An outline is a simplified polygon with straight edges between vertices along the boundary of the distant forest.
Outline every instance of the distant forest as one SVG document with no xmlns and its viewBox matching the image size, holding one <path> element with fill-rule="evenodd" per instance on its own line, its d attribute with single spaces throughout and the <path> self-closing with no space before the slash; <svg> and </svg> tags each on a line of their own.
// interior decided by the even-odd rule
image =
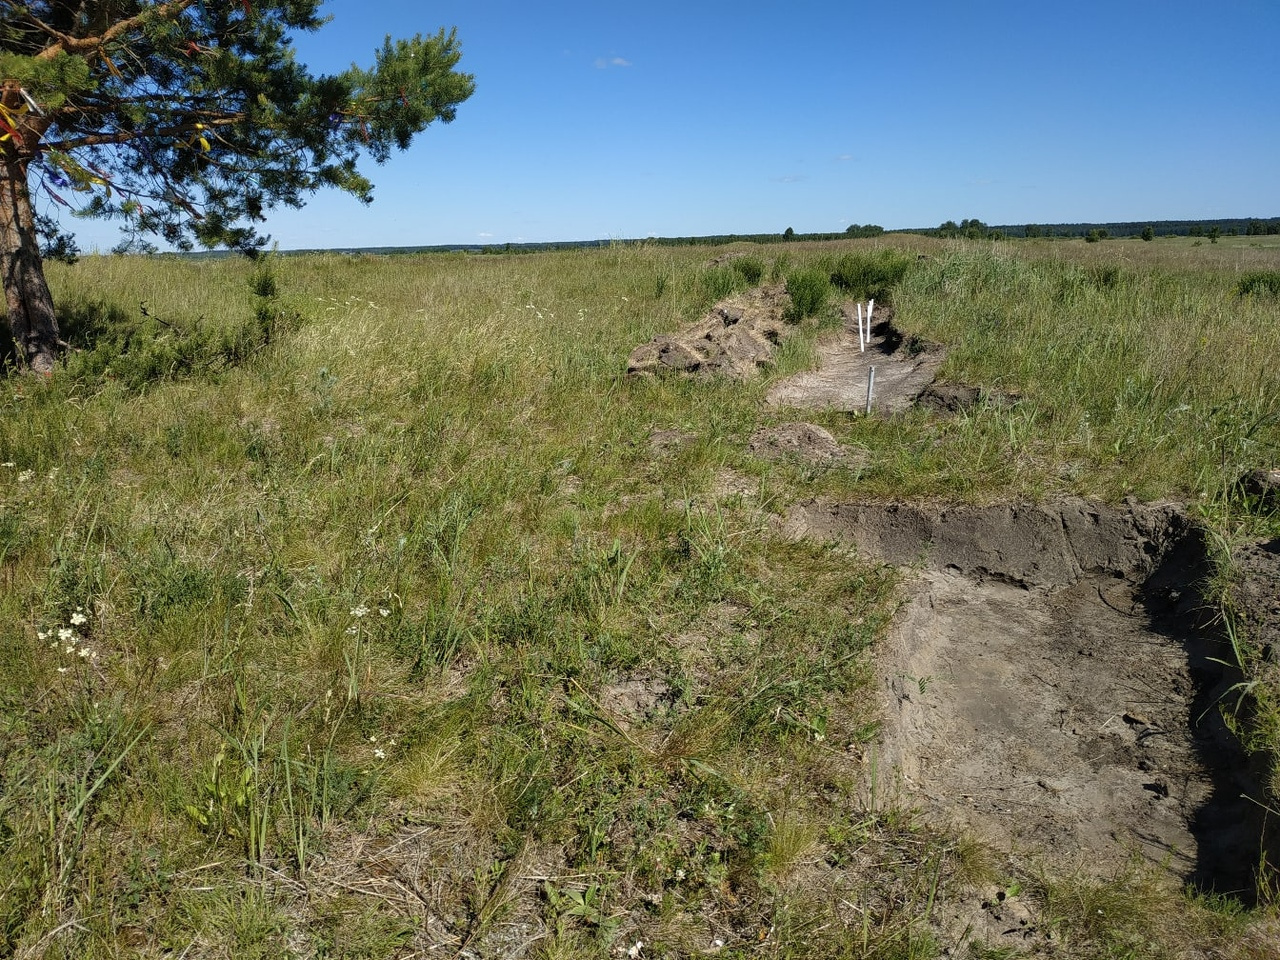
<svg viewBox="0 0 1280 960">
<path fill-rule="evenodd" d="M 1090 242 L 1114 238 L 1139 237 L 1143 239 L 1171 236 L 1203 237 L 1214 240 L 1222 236 L 1256 236 L 1280 234 L 1280 217 L 1206 220 L 1171 220 L 1127 222 L 988 225 L 977 219 L 945 222 L 936 227 L 888 231 L 876 224 L 852 224 L 840 233 L 798 233 L 789 227 L 780 233 L 728 234 L 688 237 L 651 237 L 642 239 L 581 241 L 492 245 L 456 245 L 434 248 L 484 253 L 510 253 L 609 245 L 618 243 L 681 246 L 722 245 L 735 242 L 770 243 L 877 237 L 889 233 L 905 233 L 947 238 L 988 239 L 1023 238 L 1083 238 Z"/>
<path fill-rule="evenodd" d="M 523 253 L 618 245 L 715 246 L 738 242 L 765 243 L 812 241 L 877 237 L 887 233 L 914 234 L 945 238 L 987 239 L 1026 238 L 1083 238 L 1089 242 L 1118 238 L 1140 237 L 1145 240 L 1171 236 L 1202 237 L 1215 241 L 1222 236 L 1259 236 L 1280 234 L 1280 217 L 1203 220 L 1167 220 L 1126 222 L 989 225 L 978 219 L 945 222 L 936 227 L 904 229 L 889 231 L 876 224 L 851 224 L 844 231 L 831 233 L 798 233 L 789 227 L 780 233 L 728 234 L 702 236 L 483 244 L 453 244 L 387 247 L 341 248 L 329 252 L 384 254 L 431 252 L 461 252 L 485 254 Z M 226 251 L 185 254 L 200 257 L 228 255 Z M 289 250 L 297 254 L 317 251 Z"/>
<path fill-rule="evenodd" d="M 1176 220 L 1094 223 L 1070 223 L 1007 225 L 988 226 L 980 220 L 946 221 L 938 227 L 900 231 L 947 238 L 996 239 L 1007 237 L 1032 238 L 1084 238 L 1088 240 L 1133 237 L 1148 239 L 1164 236 L 1183 236 L 1216 238 L 1222 236 L 1255 236 L 1280 234 L 1280 217 L 1203 220 Z"/>
</svg>

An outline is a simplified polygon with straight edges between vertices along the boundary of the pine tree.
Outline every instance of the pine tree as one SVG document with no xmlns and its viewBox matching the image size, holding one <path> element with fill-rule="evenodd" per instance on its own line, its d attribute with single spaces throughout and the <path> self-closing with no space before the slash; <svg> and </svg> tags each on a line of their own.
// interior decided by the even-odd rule
<svg viewBox="0 0 1280 960">
<path fill-rule="evenodd" d="M 38 372 L 52 370 L 61 342 L 56 312 L 44 275 L 35 199 L 43 197 L 94 216 L 120 218 L 137 234 L 155 234 L 179 248 L 226 246 L 253 252 L 267 240 L 254 229 L 275 206 L 300 207 L 316 189 L 335 186 L 368 202 L 373 186 L 356 165 L 364 155 L 380 163 L 437 119 L 448 124 L 474 89 L 473 77 L 455 70 L 461 54 L 455 31 L 384 42 L 371 69 L 353 67 L 336 75 L 314 75 L 294 58 L 290 32 L 318 30 L 326 21 L 316 0 L 0 0 L 0 264 L 9 322 L 22 362 Z"/>
</svg>

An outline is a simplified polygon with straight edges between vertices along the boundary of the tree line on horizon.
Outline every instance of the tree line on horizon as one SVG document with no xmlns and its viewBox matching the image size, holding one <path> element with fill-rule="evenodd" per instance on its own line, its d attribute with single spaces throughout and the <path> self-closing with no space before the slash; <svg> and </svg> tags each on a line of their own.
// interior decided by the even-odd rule
<svg viewBox="0 0 1280 960">
<path fill-rule="evenodd" d="M 1172 220 L 1095 223 L 1095 222 L 990 226 L 977 219 L 967 219 L 957 223 L 951 220 L 945 221 L 936 228 L 914 229 L 899 231 L 951 239 L 1058 238 L 1082 238 L 1093 241 L 1111 238 L 1140 237 L 1147 240 L 1160 236 L 1184 236 L 1216 239 L 1222 236 L 1256 236 L 1280 234 L 1280 217 L 1267 218 L 1233 218 L 1213 220 Z"/>
</svg>

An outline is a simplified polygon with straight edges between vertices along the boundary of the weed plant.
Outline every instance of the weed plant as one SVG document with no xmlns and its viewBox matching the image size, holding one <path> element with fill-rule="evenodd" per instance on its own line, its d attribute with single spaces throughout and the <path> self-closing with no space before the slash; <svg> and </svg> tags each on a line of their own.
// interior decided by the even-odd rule
<svg viewBox="0 0 1280 960">
<path fill-rule="evenodd" d="M 786 274 L 786 289 L 791 301 L 787 314 L 787 319 L 795 323 L 819 313 L 827 304 L 830 293 L 830 282 L 827 274 L 823 270 L 812 268 L 805 268 Z"/>
<path fill-rule="evenodd" d="M 886 248 L 882 248 L 872 252 L 845 253 L 837 258 L 831 271 L 831 282 L 849 297 L 857 301 L 878 300 L 883 303 L 891 298 L 895 289 L 915 264 L 916 258 L 908 253 Z"/>
<path fill-rule="evenodd" d="M 967 246 L 913 240 L 763 248 L 752 264 L 704 267 L 705 251 L 634 246 L 522 256 L 279 256 L 264 270 L 241 260 L 99 257 L 49 271 L 77 350 L 55 378 L 8 377 L 0 406 L 0 955 L 101 957 L 126 955 L 315 956 L 495 955 L 523 948 L 543 956 L 941 956 L 964 941 L 941 920 L 941 906 L 993 882 L 979 845 L 923 823 L 878 783 L 872 756 L 878 709 L 870 656 L 894 609 L 894 576 L 835 548 L 778 539 L 769 518 L 796 498 L 824 493 L 981 499 L 1059 492 L 1189 498 L 1221 520 L 1232 475 L 1275 453 L 1278 331 L 1274 300 L 1234 296 L 1241 274 L 1274 267 L 1274 252 L 1148 244 Z M 945 375 L 1020 396 L 1016 406 L 984 405 L 953 421 L 920 412 L 885 421 L 820 414 L 816 420 L 869 457 L 859 472 L 768 465 L 747 453 L 767 384 L 624 378 L 629 350 L 702 314 L 709 301 L 765 276 L 767 261 L 808 315 L 823 307 L 830 284 L 882 283 L 904 329 L 951 345 Z M 1119 885 L 1096 894 L 1059 883 L 1034 888 L 1080 956 L 1248 955 L 1246 946 L 1271 919 L 1159 887 Z M 1128 910 L 1106 925 L 1070 905 L 1124 897 L 1151 916 L 1177 916 L 1167 929 Z M 816 327 L 800 325 L 792 352 L 802 357 Z M 656 451 L 656 430 L 681 439 Z"/>
<path fill-rule="evenodd" d="M 1243 297 L 1252 295 L 1269 297 L 1274 300 L 1280 299 L 1280 271 L 1255 271 L 1243 275 L 1236 284 L 1236 294 Z"/>
</svg>

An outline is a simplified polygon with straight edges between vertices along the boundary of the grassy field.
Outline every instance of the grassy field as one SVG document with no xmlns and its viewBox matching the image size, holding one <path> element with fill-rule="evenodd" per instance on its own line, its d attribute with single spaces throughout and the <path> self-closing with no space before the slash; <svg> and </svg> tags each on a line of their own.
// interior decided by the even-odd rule
<svg viewBox="0 0 1280 960">
<path fill-rule="evenodd" d="M 770 378 L 805 366 L 832 308 L 803 324 L 771 375 L 749 384 L 624 378 L 631 348 L 702 314 L 734 275 L 705 264 L 720 249 L 632 247 L 515 256 L 283 256 L 268 262 L 93 257 L 49 270 L 75 352 L 52 380 L 9 376 L 0 403 L 0 957 L 720 956 L 917 958 L 1010 955 L 942 922 L 943 904 L 1013 890 L 1051 921 L 1056 957 L 1275 957 L 1276 901 L 1251 906 L 1169 887 L 1138 867 L 1103 881 L 1014 866 L 968 837 L 931 828 L 884 789 L 870 749 L 878 723 L 870 685 L 876 641 L 895 611 L 895 573 L 834 548 L 779 539 L 769 520 L 801 496 L 982 500 L 1067 494 L 1185 500 L 1222 543 L 1280 533 L 1280 524 L 1238 496 L 1239 475 L 1280 456 L 1280 301 L 1236 292 L 1244 276 L 1280 269 L 1280 248 L 1254 239 L 969 244 L 887 238 L 745 249 L 776 278 L 802 268 L 831 272 L 842 257 L 895 258 L 906 269 L 892 296 L 902 329 L 949 345 L 943 378 L 1016 393 L 1022 401 L 947 418 L 919 410 L 889 421 L 825 413 L 806 417 L 868 455 L 857 471 L 761 462 L 746 449 L 753 430 L 791 417 L 761 405 Z M 725 492 L 725 475 L 750 476 L 760 495 Z M 1274 692 L 1258 687 L 1259 716 L 1275 715 Z M 675 449 L 655 449 L 655 431 L 679 431 Z"/>
</svg>

